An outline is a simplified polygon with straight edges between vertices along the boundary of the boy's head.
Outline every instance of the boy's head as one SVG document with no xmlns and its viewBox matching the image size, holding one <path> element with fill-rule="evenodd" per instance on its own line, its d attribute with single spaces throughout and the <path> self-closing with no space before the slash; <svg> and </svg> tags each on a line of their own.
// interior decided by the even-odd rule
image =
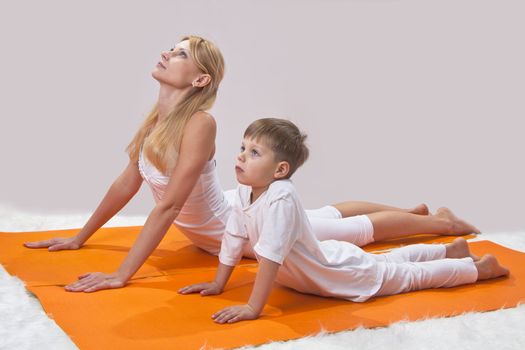
<svg viewBox="0 0 525 350">
<path fill-rule="evenodd" d="M 307 136 L 300 131 L 295 124 L 287 120 L 274 118 L 264 118 L 255 121 L 249 125 L 244 134 L 244 138 L 236 169 L 239 182 L 252 186 L 268 185 L 275 180 L 290 178 L 295 171 L 308 159 L 309 151 L 305 144 L 305 140 Z"/>
</svg>

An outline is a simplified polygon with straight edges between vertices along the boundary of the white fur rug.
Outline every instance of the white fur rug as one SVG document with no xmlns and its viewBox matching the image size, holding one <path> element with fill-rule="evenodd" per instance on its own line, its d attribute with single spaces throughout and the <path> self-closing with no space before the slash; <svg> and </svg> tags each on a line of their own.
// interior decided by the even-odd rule
<svg viewBox="0 0 525 350">
<path fill-rule="evenodd" d="M 455 317 L 423 320 L 418 322 L 400 322 L 384 328 L 370 329 L 360 329 L 332 334 L 323 334 L 286 342 L 276 342 L 257 347 L 259 349 L 327 349 L 397 349 L 401 350 L 440 349 L 499 349 L 525 349 L 525 304 L 515 308 L 483 313 L 470 313 Z M 56 323 L 45 314 L 37 299 L 29 294 L 20 280 L 7 274 L 4 269 L 0 267 L 0 349 L 77 349 L 75 345 Z M 73 228 L 83 226 L 89 215 L 38 215 L 18 211 L 4 206 L 0 208 L 0 231 L 15 232 Z M 525 252 L 525 232 L 482 233 L 478 239 L 490 240 L 508 247 Z M 119 226 L 142 225 L 146 217 L 115 217 L 105 226 Z M 243 347 L 248 350 L 253 347 Z"/>
</svg>

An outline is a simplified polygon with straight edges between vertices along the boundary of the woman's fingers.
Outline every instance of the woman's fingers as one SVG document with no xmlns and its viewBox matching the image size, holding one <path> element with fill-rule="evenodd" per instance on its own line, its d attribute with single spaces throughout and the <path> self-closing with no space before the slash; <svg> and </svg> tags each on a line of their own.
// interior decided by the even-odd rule
<svg viewBox="0 0 525 350">
<path fill-rule="evenodd" d="M 64 243 L 59 243 L 61 244 L 54 244 L 50 246 L 49 246 L 48 250 L 51 251 L 57 251 L 65 249 L 68 249 Z"/>
<path fill-rule="evenodd" d="M 100 290 L 104 285 L 104 281 L 92 280 L 88 281 L 81 284 L 77 284 L 77 285 L 72 287 L 70 291 L 81 292 L 85 292 L 98 286 Z"/>
<path fill-rule="evenodd" d="M 94 292 L 105 289 L 110 289 L 104 283 L 100 283 L 88 288 L 86 288 L 82 291 L 88 293 Z"/>
<path fill-rule="evenodd" d="M 84 291 L 88 293 L 106 289 L 112 289 L 119 288 L 123 287 L 124 284 L 122 282 L 115 280 L 111 279 L 113 280 L 96 281 L 98 282 L 96 283 L 91 286 L 85 288 Z"/>
<path fill-rule="evenodd" d="M 79 245 L 74 243 L 71 238 L 51 238 L 53 239 L 31 242 L 24 242 L 24 246 L 28 248 L 48 248 L 49 251 L 57 251 L 67 249 L 78 249 Z"/>
<path fill-rule="evenodd" d="M 65 288 L 67 291 L 71 291 L 76 292 L 85 291 L 83 290 L 90 287 L 97 282 L 83 280 L 82 281 L 76 282 L 72 284 L 66 286 Z"/>
<path fill-rule="evenodd" d="M 100 273 L 87 273 L 79 277 L 79 280 L 66 286 L 65 288 L 67 291 L 78 292 L 92 292 L 104 289 L 108 289 L 119 288 L 123 287 L 125 283 L 115 277 L 116 276 Z"/>
<path fill-rule="evenodd" d="M 88 286 L 91 286 L 96 280 L 92 277 L 86 277 L 82 279 L 70 284 L 66 286 L 66 290 L 71 291 L 81 291 Z"/>
<path fill-rule="evenodd" d="M 25 247 L 32 248 L 43 248 L 48 247 L 56 243 L 56 239 L 50 239 L 48 240 L 39 241 L 31 242 L 25 242 L 24 245 Z"/>
<path fill-rule="evenodd" d="M 61 239 L 60 241 L 56 241 L 53 245 L 50 246 L 48 250 L 50 251 L 69 250 L 75 250 L 80 248 L 80 245 L 77 243 L 72 239 Z"/>
</svg>

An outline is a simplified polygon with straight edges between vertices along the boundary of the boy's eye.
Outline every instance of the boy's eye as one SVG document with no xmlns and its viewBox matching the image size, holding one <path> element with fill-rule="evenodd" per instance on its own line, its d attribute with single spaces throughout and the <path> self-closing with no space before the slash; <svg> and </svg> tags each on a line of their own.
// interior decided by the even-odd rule
<svg viewBox="0 0 525 350">
<path fill-rule="evenodd" d="M 260 155 L 259 154 L 257 150 L 253 150 L 251 151 L 252 155 L 256 156 Z"/>
<path fill-rule="evenodd" d="M 169 50 L 170 52 L 174 51 L 174 48 L 170 48 Z"/>
<path fill-rule="evenodd" d="M 183 51 L 181 51 L 177 54 L 185 58 L 187 57 L 186 53 Z"/>
<path fill-rule="evenodd" d="M 244 152 L 245 151 L 245 147 L 243 146 L 241 146 L 240 149 L 241 152 Z"/>
</svg>

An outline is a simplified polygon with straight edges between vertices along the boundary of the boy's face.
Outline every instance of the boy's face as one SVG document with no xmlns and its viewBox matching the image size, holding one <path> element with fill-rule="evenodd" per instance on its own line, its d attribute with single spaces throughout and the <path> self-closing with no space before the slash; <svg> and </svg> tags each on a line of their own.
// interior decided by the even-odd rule
<svg viewBox="0 0 525 350">
<path fill-rule="evenodd" d="M 256 140 L 252 138 L 244 138 L 241 147 L 240 152 L 237 158 L 237 162 L 235 167 L 237 179 L 239 183 L 249 186 L 259 188 L 267 187 L 275 180 L 282 177 L 283 163 L 285 163 L 285 168 L 288 162 L 278 162 L 275 158 L 275 154 L 263 139 Z M 288 172 L 286 168 L 286 174 Z"/>
</svg>

